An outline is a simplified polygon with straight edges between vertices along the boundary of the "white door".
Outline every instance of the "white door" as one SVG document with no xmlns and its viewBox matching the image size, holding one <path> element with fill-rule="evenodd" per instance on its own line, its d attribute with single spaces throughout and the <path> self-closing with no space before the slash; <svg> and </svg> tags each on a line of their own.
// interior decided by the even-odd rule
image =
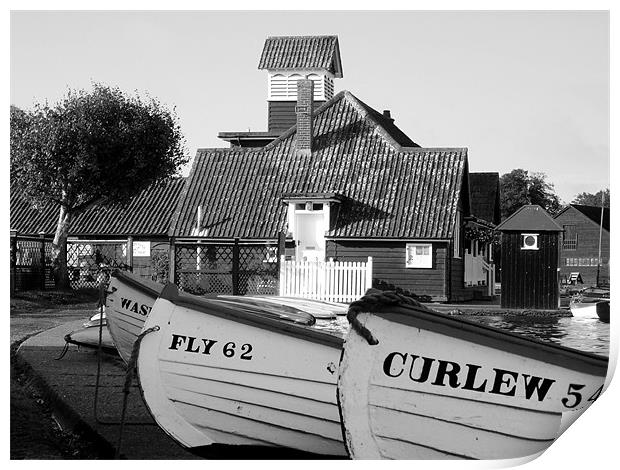
<svg viewBox="0 0 620 470">
<path fill-rule="evenodd" d="M 316 260 L 325 260 L 324 215 L 322 211 L 310 212 L 295 213 L 296 223 L 296 238 L 298 242 L 297 246 L 296 257 L 299 260 L 311 261 Z"/>
</svg>

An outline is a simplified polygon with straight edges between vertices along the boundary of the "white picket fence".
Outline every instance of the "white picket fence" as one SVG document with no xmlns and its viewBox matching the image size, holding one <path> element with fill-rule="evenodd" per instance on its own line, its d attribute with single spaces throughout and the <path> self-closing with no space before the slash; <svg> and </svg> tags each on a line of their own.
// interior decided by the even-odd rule
<svg viewBox="0 0 620 470">
<path fill-rule="evenodd" d="M 279 295 L 291 297 L 301 297 L 332 302 L 349 303 L 362 297 L 372 285 L 372 257 L 368 257 L 367 262 L 308 261 L 286 261 L 282 256 L 280 266 L 280 288 Z"/>
</svg>

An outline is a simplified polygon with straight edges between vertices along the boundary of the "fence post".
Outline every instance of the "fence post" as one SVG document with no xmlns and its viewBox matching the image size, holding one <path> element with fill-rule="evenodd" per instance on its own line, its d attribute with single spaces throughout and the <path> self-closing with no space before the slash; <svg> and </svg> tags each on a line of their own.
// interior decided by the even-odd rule
<svg viewBox="0 0 620 470">
<path fill-rule="evenodd" d="M 239 238 L 235 238 L 234 241 L 232 259 L 232 285 L 233 295 L 239 295 L 239 281 L 240 275 L 239 277 L 240 264 L 239 260 L 240 256 L 239 249 Z"/>
<path fill-rule="evenodd" d="M 169 282 L 175 284 L 176 280 L 175 269 L 176 271 L 175 262 L 175 251 L 176 253 L 175 244 L 175 240 L 172 236 L 169 241 L 168 264 L 169 264 L 168 269 L 168 278 Z"/>
<path fill-rule="evenodd" d="M 373 266 L 372 257 L 368 257 L 366 272 L 366 290 L 372 288 L 372 272 Z"/>
<path fill-rule="evenodd" d="M 45 278 L 46 273 L 45 240 L 45 232 L 39 232 L 40 244 L 40 277 L 39 282 L 40 280 L 40 286 L 41 290 L 45 290 L 45 283 L 46 285 Z"/>
<path fill-rule="evenodd" d="M 279 258 L 279 276 L 278 295 L 283 297 L 284 293 L 284 287 L 286 279 L 285 270 L 286 266 L 285 257 L 284 255 L 280 255 Z"/>
<path fill-rule="evenodd" d="M 278 290 L 281 296 L 282 294 L 282 283 L 283 279 L 282 272 L 282 266 L 284 262 L 285 256 L 285 246 L 286 236 L 285 232 L 281 231 L 278 232 L 277 249 L 277 265 L 276 269 L 279 274 L 278 281 Z"/>
<path fill-rule="evenodd" d="M 11 294 L 15 292 L 16 282 L 16 272 L 17 250 L 17 231 L 11 229 L 10 234 L 10 290 Z"/>
<path fill-rule="evenodd" d="M 127 264 L 129 267 L 129 271 L 133 273 L 133 238 L 132 236 L 128 236 L 127 241 L 126 256 L 127 260 Z"/>
</svg>

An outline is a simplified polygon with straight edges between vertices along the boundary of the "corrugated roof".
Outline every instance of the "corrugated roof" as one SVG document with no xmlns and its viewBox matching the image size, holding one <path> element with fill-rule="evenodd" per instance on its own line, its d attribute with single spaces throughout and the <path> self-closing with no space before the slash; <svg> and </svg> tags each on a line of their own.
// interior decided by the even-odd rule
<svg viewBox="0 0 620 470">
<path fill-rule="evenodd" d="M 499 224 L 501 218 L 499 201 L 500 181 L 499 173 L 493 172 L 485 172 L 483 173 L 470 173 L 469 175 L 471 202 L 471 213 L 476 217 L 495 224 Z"/>
<path fill-rule="evenodd" d="M 116 205 L 108 207 L 96 205 L 79 214 L 72 222 L 70 236 L 87 236 L 150 235 L 163 236 L 167 235 L 173 213 L 178 201 L 184 182 L 184 178 L 172 178 L 159 185 L 155 185 L 143 191 L 133 198 L 126 206 Z M 34 208 L 30 202 L 23 198 L 18 190 L 11 187 L 10 228 L 24 234 L 35 234 L 42 231 L 49 235 L 55 232 L 58 219 L 59 210 L 57 206 L 52 204 L 46 204 L 39 208 Z"/>
<path fill-rule="evenodd" d="M 601 207 L 573 204 L 569 206 L 573 207 L 598 225 L 602 224 L 601 223 Z M 610 230 L 610 212 L 609 208 L 603 208 L 603 228 L 609 232 Z"/>
<path fill-rule="evenodd" d="M 342 78 L 342 70 L 340 54 L 337 36 L 281 36 L 277 37 L 268 37 L 265 42 L 258 68 L 275 70 L 286 69 L 307 69 L 316 68 L 329 70 L 337 78 Z"/>
<path fill-rule="evenodd" d="M 383 238 L 422 238 L 445 239 L 451 237 L 460 193 L 467 164 L 467 148 L 431 149 L 405 147 L 398 142 L 404 140 L 387 130 L 376 120 L 376 112 L 344 90 L 319 108 L 314 115 L 312 156 L 298 156 L 295 150 L 295 126 L 263 149 L 201 149 L 197 153 L 172 231 L 175 236 L 199 236 L 215 238 L 273 239 L 285 227 L 287 209 L 281 200 L 284 195 L 333 193 L 342 195 L 343 201 L 336 205 L 333 229 L 329 235 L 335 237 Z M 196 225 L 199 207 L 202 217 L 199 232 Z"/>
<path fill-rule="evenodd" d="M 561 231 L 563 230 L 545 210 L 540 205 L 525 205 L 501 223 L 496 229 L 502 231 L 530 231 L 534 232 L 547 231 Z"/>
</svg>

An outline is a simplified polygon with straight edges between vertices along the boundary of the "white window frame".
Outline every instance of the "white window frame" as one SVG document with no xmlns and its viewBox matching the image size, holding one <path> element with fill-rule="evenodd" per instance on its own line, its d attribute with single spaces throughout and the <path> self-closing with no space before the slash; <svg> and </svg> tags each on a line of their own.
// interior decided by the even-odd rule
<svg viewBox="0 0 620 470">
<path fill-rule="evenodd" d="M 521 233 L 521 250 L 530 250 L 535 251 L 539 250 L 539 233 Z M 525 239 L 530 236 L 531 236 L 535 238 L 536 242 L 535 246 L 530 247 L 525 245 Z"/>
<path fill-rule="evenodd" d="M 429 269 L 433 269 L 433 248 L 432 243 L 406 243 L 405 260 L 406 268 Z M 416 255 L 416 248 L 428 248 L 428 254 Z M 411 251 L 413 251 L 413 256 L 410 256 Z"/>
</svg>

